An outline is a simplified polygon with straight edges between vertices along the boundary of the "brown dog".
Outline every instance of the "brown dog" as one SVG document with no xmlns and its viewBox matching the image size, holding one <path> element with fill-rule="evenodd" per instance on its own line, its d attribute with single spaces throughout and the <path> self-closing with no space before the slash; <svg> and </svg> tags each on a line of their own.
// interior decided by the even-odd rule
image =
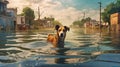
<svg viewBox="0 0 120 67">
<path fill-rule="evenodd" d="M 50 34 L 48 35 L 47 42 L 51 42 L 52 43 L 54 47 L 63 48 L 64 48 L 64 41 L 66 36 L 66 32 L 70 30 L 69 27 L 65 26 L 61 26 L 57 25 L 56 24 L 55 29 L 57 33 L 54 35 L 55 34 Z"/>
</svg>

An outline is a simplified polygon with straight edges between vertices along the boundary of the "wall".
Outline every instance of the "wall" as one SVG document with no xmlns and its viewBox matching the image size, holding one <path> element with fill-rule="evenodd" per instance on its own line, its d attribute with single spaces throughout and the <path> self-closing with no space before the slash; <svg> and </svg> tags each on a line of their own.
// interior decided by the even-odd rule
<svg viewBox="0 0 120 67">
<path fill-rule="evenodd" d="M 111 28 L 112 31 L 119 31 L 120 29 L 120 13 L 113 13 L 115 14 L 111 14 L 110 18 Z"/>
</svg>

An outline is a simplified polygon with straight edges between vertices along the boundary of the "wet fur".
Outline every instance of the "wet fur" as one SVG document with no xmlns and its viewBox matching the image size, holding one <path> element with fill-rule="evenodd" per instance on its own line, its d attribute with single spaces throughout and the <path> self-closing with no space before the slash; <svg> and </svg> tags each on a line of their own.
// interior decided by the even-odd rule
<svg viewBox="0 0 120 67">
<path fill-rule="evenodd" d="M 65 26 L 61 26 L 57 25 L 55 27 L 56 32 L 55 36 L 54 34 L 49 34 L 47 39 L 47 43 L 48 42 L 52 43 L 55 48 L 57 47 L 58 48 L 64 48 L 64 41 L 66 36 L 66 32 L 70 30 L 69 27 Z"/>
</svg>

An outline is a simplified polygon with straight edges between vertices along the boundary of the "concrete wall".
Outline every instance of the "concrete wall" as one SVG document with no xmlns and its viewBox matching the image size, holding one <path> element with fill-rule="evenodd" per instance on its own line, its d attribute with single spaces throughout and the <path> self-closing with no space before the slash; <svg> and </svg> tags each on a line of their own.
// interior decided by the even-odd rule
<svg viewBox="0 0 120 67">
<path fill-rule="evenodd" d="M 111 28 L 112 31 L 119 31 L 120 29 L 120 13 L 113 13 L 115 14 L 111 14 L 110 18 Z"/>
<path fill-rule="evenodd" d="M 15 13 L 11 11 L 7 12 L 7 4 L 10 3 L 6 0 L 0 0 L 0 30 L 11 30 L 15 29 L 15 22 L 14 24 L 15 19 L 15 15 L 12 14 Z"/>
<path fill-rule="evenodd" d="M 17 16 L 17 24 L 25 24 L 25 17 L 23 16 Z"/>
<path fill-rule="evenodd" d="M 14 22 L 11 17 L 5 16 L 0 16 L 0 29 L 3 30 L 9 30 L 14 29 Z"/>
</svg>

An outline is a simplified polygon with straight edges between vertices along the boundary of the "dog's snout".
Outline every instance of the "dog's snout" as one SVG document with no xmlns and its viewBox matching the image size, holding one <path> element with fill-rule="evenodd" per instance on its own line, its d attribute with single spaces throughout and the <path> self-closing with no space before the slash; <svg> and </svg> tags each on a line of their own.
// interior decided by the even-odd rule
<svg viewBox="0 0 120 67">
<path fill-rule="evenodd" d="M 63 37 L 64 36 L 62 32 L 60 36 L 61 37 Z"/>
</svg>

